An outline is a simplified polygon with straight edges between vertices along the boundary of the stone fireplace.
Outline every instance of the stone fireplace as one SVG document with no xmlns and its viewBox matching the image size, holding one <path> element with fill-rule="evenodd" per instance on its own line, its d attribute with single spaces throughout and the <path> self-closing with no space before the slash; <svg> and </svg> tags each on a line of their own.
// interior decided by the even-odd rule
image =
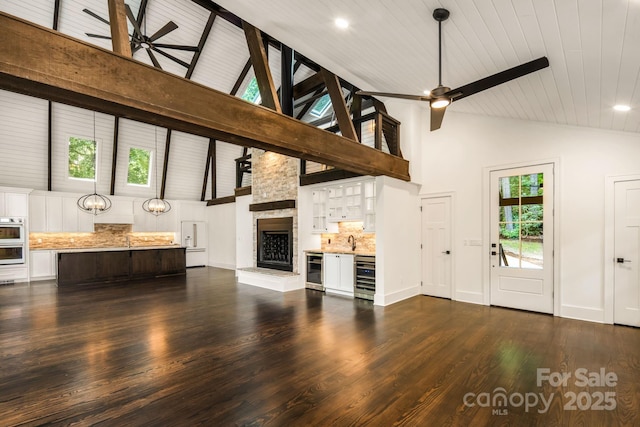
<svg viewBox="0 0 640 427">
<path fill-rule="evenodd" d="M 254 267 L 298 273 L 298 248 L 297 237 L 298 212 L 295 206 L 297 201 L 299 172 L 299 160 L 272 152 L 267 152 L 252 148 L 252 203 L 250 207 L 253 213 L 253 229 Z M 264 242 L 268 243 L 267 253 L 261 253 L 259 247 Z M 266 226 L 272 228 L 265 234 L 260 227 Z M 264 256 L 277 258 L 269 262 Z M 286 249 L 283 249 L 285 240 L 287 240 Z M 283 258 L 287 258 L 286 264 Z"/>
<path fill-rule="evenodd" d="M 257 219 L 257 228 L 256 230 L 257 242 L 256 252 L 257 256 L 257 267 L 267 268 L 285 271 L 293 271 L 293 217 L 285 217 L 283 218 L 269 218 Z"/>
</svg>

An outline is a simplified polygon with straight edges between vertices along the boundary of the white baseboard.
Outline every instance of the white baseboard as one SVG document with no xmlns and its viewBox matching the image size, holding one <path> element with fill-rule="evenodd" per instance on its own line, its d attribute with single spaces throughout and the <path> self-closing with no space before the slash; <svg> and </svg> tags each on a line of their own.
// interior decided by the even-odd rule
<svg viewBox="0 0 640 427">
<path fill-rule="evenodd" d="M 399 291 L 384 295 L 379 295 L 377 292 L 374 296 L 374 305 L 383 306 L 387 306 L 412 297 L 420 294 L 421 288 L 419 284 Z"/>
<path fill-rule="evenodd" d="M 456 291 L 456 296 L 455 300 L 460 302 L 464 302 L 478 304 L 483 305 L 484 303 L 483 298 L 483 294 L 481 293 L 474 292 Z"/>
<path fill-rule="evenodd" d="M 279 274 L 275 272 L 264 273 L 256 270 L 259 269 L 237 269 L 236 274 L 238 283 L 245 284 L 281 292 L 286 292 L 300 289 L 304 289 L 304 284 L 299 274 L 287 273 Z"/>
<path fill-rule="evenodd" d="M 561 305 L 561 317 L 594 322 L 601 323 L 605 323 L 604 309 L 584 307 L 569 305 Z"/>
<path fill-rule="evenodd" d="M 235 264 L 225 263 L 210 263 L 209 266 L 217 268 L 232 270 L 235 270 L 236 267 Z"/>
</svg>

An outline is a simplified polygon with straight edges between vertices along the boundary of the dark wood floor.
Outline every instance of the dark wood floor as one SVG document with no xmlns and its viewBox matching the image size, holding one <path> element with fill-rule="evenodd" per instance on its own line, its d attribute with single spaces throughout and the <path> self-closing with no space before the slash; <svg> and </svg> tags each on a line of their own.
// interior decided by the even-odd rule
<svg viewBox="0 0 640 427">
<path fill-rule="evenodd" d="M 201 267 L 188 271 L 187 277 L 63 291 L 51 283 L 0 287 L 0 425 L 13 425 L 241 425 L 436 426 L 531 425 L 640 426 L 640 329 L 598 324 L 419 296 L 382 309 L 362 300 L 351 300 L 303 290 L 284 294 L 235 283 L 232 271 Z M 590 373 L 601 372 L 618 375 L 615 386 L 583 385 L 575 370 L 583 368 Z M 547 380 L 537 385 L 537 370 L 546 368 L 550 373 L 571 372 L 566 386 L 551 386 Z M 541 399 L 552 401 L 546 411 Z M 571 411 L 572 392 L 577 398 Z M 507 396 L 506 406 L 499 397 Z"/>
</svg>

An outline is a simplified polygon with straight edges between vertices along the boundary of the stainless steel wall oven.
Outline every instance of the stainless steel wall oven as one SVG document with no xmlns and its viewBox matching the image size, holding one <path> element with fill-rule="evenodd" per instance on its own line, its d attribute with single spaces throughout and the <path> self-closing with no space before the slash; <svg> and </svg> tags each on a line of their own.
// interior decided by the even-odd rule
<svg viewBox="0 0 640 427">
<path fill-rule="evenodd" d="M 0 265 L 17 264 L 24 264 L 26 255 L 25 242 L 26 238 L 25 235 L 24 218 L 10 218 L 2 217 L 0 220 Z"/>
</svg>

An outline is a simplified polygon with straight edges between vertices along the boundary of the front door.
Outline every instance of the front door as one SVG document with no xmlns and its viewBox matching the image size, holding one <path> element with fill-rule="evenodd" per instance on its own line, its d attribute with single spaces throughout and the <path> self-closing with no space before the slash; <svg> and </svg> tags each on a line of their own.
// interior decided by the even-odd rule
<svg viewBox="0 0 640 427">
<path fill-rule="evenodd" d="M 640 263 L 640 181 L 623 181 L 615 183 L 615 233 L 614 256 L 615 269 L 614 284 L 614 323 L 640 327 L 640 282 L 638 261 Z"/>
<path fill-rule="evenodd" d="M 491 171 L 491 248 L 490 259 L 491 271 L 490 302 L 494 305 L 553 314 L 553 165 L 546 164 L 519 168 Z"/>
<path fill-rule="evenodd" d="M 452 290 L 451 277 L 451 232 L 450 228 L 451 202 L 451 197 L 438 197 L 436 198 L 426 198 L 422 200 L 422 234 L 421 238 L 422 254 L 422 294 L 451 299 Z"/>
</svg>

